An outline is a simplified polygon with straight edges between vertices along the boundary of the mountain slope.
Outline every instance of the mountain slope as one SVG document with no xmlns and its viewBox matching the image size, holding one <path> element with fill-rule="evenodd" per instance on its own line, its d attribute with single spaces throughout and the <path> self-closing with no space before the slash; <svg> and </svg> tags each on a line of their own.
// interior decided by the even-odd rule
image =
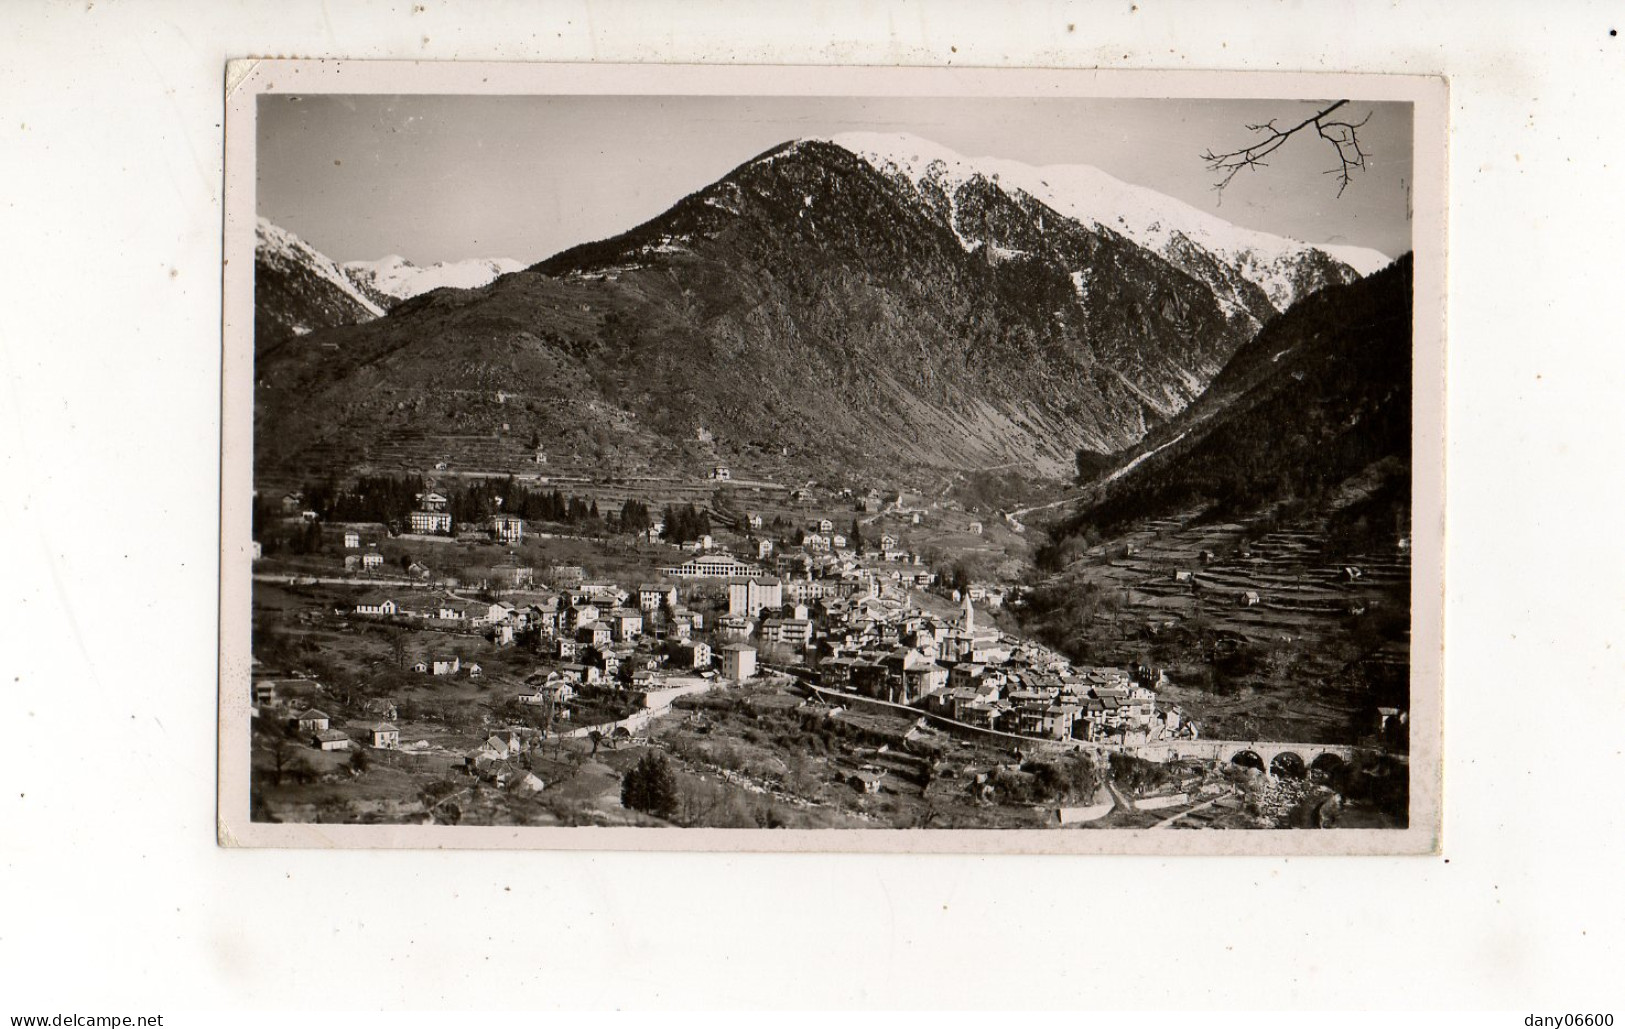
<svg viewBox="0 0 1625 1029">
<path fill-rule="evenodd" d="M 1403 480 L 1410 466 L 1412 258 L 1408 255 L 1358 283 L 1329 287 L 1302 300 L 1240 348 L 1201 399 L 1126 455 L 1127 460 L 1097 482 L 1076 515 L 1060 528 L 1061 537 L 1086 530 L 1108 534 L 1130 523 L 1205 507 L 1213 517 L 1240 517 L 1280 503 L 1312 506 L 1356 477 Z"/>
<path fill-rule="evenodd" d="M 299 336 L 330 326 L 356 324 L 382 316 L 384 307 L 361 291 L 333 261 L 293 234 L 260 217 L 256 224 L 255 273 L 255 347 L 265 349 L 290 337 Z"/>
<path fill-rule="evenodd" d="M 1369 737 L 1380 707 L 1405 709 L 1409 703 L 1412 346 L 1412 258 L 1408 255 L 1357 283 L 1327 287 L 1295 303 L 1238 351 L 1204 396 L 1123 456 L 1092 484 L 1077 513 L 1052 529 L 1037 561 L 1049 573 L 1021 608 L 1023 629 L 1081 659 L 1104 663 L 1146 661 L 1164 668 L 1172 682 L 1164 695 L 1215 737 L 1359 742 Z"/>
<path fill-rule="evenodd" d="M 256 459 L 276 467 L 354 467 L 445 460 L 459 466 L 503 471 L 539 446 L 602 472 L 694 473 L 718 460 L 753 474 L 891 479 L 917 470 L 1017 466 L 1055 476 L 1071 471 L 1076 448 L 1119 451 L 1191 403 L 1271 309 L 1265 290 L 1235 270 L 1246 310 L 1198 276 L 1109 226 L 1070 218 L 1027 192 L 972 173 L 939 190 L 882 171 L 844 145 L 810 139 L 776 147 L 642 225 L 472 290 L 441 290 L 398 303 L 383 320 L 292 341 L 261 359 Z M 1333 261 L 1331 274 L 1355 274 Z"/>
<path fill-rule="evenodd" d="M 852 333 L 842 319 L 857 315 L 859 328 L 885 359 L 878 370 L 896 374 L 912 367 L 919 386 L 969 373 L 988 391 L 1040 399 L 1058 384 L 1047 373 L 1070 376 L 1090 394 L 1127 395 L 1135 400 L 1089 428 L 1101 444 L 1136 438 L 1143 427 L 1137 407 L 1166 418 L 1194 397 L 1246 335 L 1228 324 L 1209 290 L 1112 231 L 1089 231 L 1026 197 L 977 176 L 960 185 L 949 201 L 903 188 L 842 146 L 807 140 L 773 150 L 718 184 L 678 204 L 666 215 L 617 238 L 564 252 L 537 267 L 548 275 L 616 274 L 661 259 L 693 270 L 696 261 L 730 249 L 753 266 L 774 270 L 774 285 L 800 303 L 789 324 L 775 325 L 777 338 L 811 335 L 837 338 Z M 751 289 L 731 285 L 711 302 L 711 308 L 761 306 Z M 1010 355 L 1036 356 L 1042 376 L 1000 359 Z M 854 290 L 883 305 L 864 325 L 865 304 L 852 304 Z M 1015 392 L 1008 385 L 1029 378 L 1037 389 Z M 821 312 L 805 310 L 808 301 L 829 301 Z"/>
</svg>

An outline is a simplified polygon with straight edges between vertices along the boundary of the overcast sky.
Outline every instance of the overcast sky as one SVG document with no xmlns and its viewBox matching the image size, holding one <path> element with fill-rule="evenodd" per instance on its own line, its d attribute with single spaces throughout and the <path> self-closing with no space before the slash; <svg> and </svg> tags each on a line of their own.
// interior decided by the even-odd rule
<svg viewBox="0 0 1625 1029">
<path fill-rule="evenodd" d="M 1411 105 L 1353 103 L 1353 116 L 1371 115 L 1361 134 L 1370 165 L 1337 199 L 1332 148 L 1309 135 L 1294 140 L 1275 154 L 1268 169 L 1243 172 L 1219 198 L 1199 154 L 1205 149 L 1232 150 L 1252 141 L 1245 125 L 1273 119 L 1292 124 L 1316 109 L 1303 100 L 1145 100 L 730 97 L 462 96 L 265 95 L 259 98 L 257 211 L 341 262 L 399 254 L 421 265 L 472 257 L 511 257 L 530 264 L 579 243 L 611 236 L 646 220 L 757 154 L 789 139 L 851 131 L 910 132 L 972 157 L 995 156 L 1037 165 L 1092 164 L 1125 181 L 1156 189 L 1244 226 L 1314 242 L 1362 245 L 1396 256 L 1410 248 Z"/>
</svg>

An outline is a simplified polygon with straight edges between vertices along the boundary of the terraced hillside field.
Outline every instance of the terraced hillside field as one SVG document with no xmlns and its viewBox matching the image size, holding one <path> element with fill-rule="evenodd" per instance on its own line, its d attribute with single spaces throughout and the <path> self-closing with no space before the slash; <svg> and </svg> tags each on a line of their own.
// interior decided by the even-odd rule
<svg viewBox="0 0 1625 1029">
<path fill-rule="evenodd" d="M 1167 703 L 1179 703 L 1209 736 L 1353 742 L 1369 735 L 1376 707 L 1405 690 L 1403 667 L 1408 649 L 1410 553 L 1397 534 L 1355 552 L 1328 553 L 1324 533 L 1313 525 L 1269 529 L 1258 522 L 1198 524 L 1172 518 L 1151 521 L 1087 555 L 1037 589 L 1026 613 L 1026 623 L 1050 641 L 1087 660 L 1148 665 L 1166 671 L 1170 683 L 1158 689 Z"/>
</svg>

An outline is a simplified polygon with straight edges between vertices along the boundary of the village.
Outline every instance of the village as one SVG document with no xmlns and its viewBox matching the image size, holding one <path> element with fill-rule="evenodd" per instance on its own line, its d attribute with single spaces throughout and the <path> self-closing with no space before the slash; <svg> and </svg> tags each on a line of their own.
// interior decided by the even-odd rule
<svg viewBox="0 0 1625 1029">
<path fill-rule="evenodd" d="M 663 517 L 596 541 L 505 512 L 455 520 L 450 492 L 422 489 L 393 523 L 328 520 L 290 491 L 261 535 L 283 545 L 255 560 L 255 664 L 252 677 L 257 817 L 339 821 L 448 820 L 521 824 L 643 824 L 651 819 L 618 803 L 633 756 L 653 748 L 671 756 L 687 786 L 679 825 L 1152 825 L 1150 811 L 1192 812 L 1192 827 L 1220 814 L 1249 825 L 1332 799 L 1323 784 L 1345 755 L 1273 766 L 1252 752 L 1202 762 L 1201 728 L 1175 704 L 1158 703 L 1166 674 L 1155 668 L 1083 666 L 1009 628 L 1023 587 L 942 574 L 909 544 L 922 515 L 874 497 L 833 495 L 820 511 L 742 511 L 730 522 L 669 509 L 686 539 L 671 540 Z M 971 540 L 983 533 L 982 523 L 963 518 L 955 530 Z M 308 544 L 289 553 L 289 533 Z"/>
</svg>

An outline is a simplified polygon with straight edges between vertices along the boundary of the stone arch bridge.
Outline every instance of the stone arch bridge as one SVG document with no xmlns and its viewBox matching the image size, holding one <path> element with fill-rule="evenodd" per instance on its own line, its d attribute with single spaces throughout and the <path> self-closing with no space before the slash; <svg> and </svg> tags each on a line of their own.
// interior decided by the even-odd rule
<svg viewBox="0 0 1625 1029">
<path fill-rule="evenodd" d="M 1374 753 L 1371 749 L 1342 745 L 1282 742 L 1188 739 L 1173 739 L 1157 741 L 1134 747 L 1123 748 L 1125 752 L 1146 760 L 1163 763 L 1185 759 L 1227 762 L 1261 769 L 1267 776 L 1279 773 L 1301 776 L 1312 768 L 1328 771 L 1351 760 L 1358 753 Z"/>
</svg>

